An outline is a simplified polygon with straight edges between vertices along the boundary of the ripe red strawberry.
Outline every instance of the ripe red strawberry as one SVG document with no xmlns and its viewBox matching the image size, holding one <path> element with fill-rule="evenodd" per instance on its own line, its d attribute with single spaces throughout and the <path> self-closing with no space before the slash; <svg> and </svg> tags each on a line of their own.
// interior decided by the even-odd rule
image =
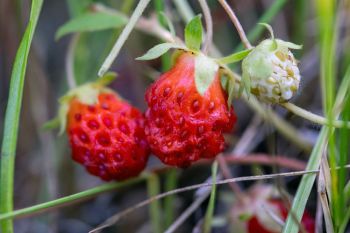
<svg viewBox="0 0 350 233">
<path fill-rule="evenodd" d="M 145 167 L 149 153 L 149 149 L 144 132 L 144 118 L 141 112 L 122 99 L 115 92 L 103 86 L 110 81 L 110 76 L 93 83 L 87 84 L 72 90 L 60 100 L 61 104 L 59 119 L 61 126 L 61 133 L 66 128 L 72 150 L 72 158 L 86 168 L 88 172 L 105 180 L 123 180 L 138 175 Z"/>
<path fill-rule="evenodd" d="M 228 132 L 233 128 L 236 118 L 232 108 L 228 109 L 227 102 L 227 97 L 221 85 L 218 72 L 203 96 L 198 92 L 195 83 L 195 55 L 189 52 L 185 52 L 178 57 L 174 67 L 169 71 L 161 76 L 146 92 L 146 100 L 148 104 L 148 108 L 145 114 L 146 118 L 146 123 L 145 132 L 152 151 L 163 163 L 180 167 L 187 167 L 193 162 L 203 158 L 212 158 L 219 153 L 224 150 L 225 145 L 223 133 Z"/>
<path fill-rule="evenodd" d="M 278 233 L 278 231 L 275 231 L 268 229 L 267 230 L 268 226 L 264 226 L 261 222 L 260 224 L 258 217 L 254 214 L 249 220 L 247 224 L 248 229 L 248 233 Z M 314 233 L 315 231 L 315 221 L 307 211 L 305 211 L 303 216 L 301 222 L 304 228 L 307 233 Z M 288 215 L 288 211 L 284 204 L 282 200 L 278 199 L 270 199 L 272 200 L 268 200 L 268 203 L 276 207 L 279 212 L 278 216 L 285 221 Z"/>
</svg>

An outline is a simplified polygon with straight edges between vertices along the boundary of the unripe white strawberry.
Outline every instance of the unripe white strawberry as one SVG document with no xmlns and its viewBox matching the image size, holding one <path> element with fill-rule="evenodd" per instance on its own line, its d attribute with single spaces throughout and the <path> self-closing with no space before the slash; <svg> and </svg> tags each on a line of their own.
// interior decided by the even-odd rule
<svg viewBox="0 0 350 233">
<path fill-rule="evenodd" d="M 260 99 L 269 103 L 283 103 L 289 101 L 296 93 L 299 87 L 300 79 L 300 75 L 297 63 L 292 53 L 289 49 L 299 49 L 302 47 L 292 43 L 277 39 L 266 39 L 253 49 L 251 53 L 242 61 L 242 82 L 247 91 L 249 91 L 255 95 Z"/>
</svg>

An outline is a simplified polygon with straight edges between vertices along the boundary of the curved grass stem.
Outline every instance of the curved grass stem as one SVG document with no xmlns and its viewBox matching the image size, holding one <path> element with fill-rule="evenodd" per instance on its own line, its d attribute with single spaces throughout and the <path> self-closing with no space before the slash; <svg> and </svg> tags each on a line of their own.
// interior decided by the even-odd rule
<svg viewBox="0 0 350 233">
<path fill-rule="evenodd" d="M 1 151 L 0 168 L 0 214 L 8 213 L 13 210 L 13 197 L 14 175 L 15 158 L 16 152 L 18 133 L 22 101 L 25 76 L 27 65 L 27 61 L 34 33 L 38 20 L 43 2 L 43 0 L 32 0 L 31 11 L 29 21 L 26 29 L 18 49 L 16 55 L 11 76 L 11 80 L 7 107 L 5 117 L 3 138 Z M 0 225 L 1 227 L 1 232 L 6 233 L 13 233 L 13 223 L 11 219 L 7 221 L 2 221 Z"/>
<path fill-rule="evenodd" d="M 211 15 L 209 7 L 206 1 L 207 0 L 198 0 L 203 12 L 206 25 L 206 30 L 205 39 L 203 47 L 203 53 L 206 54 L 208 53 L 212 44 L 213 30 L 213 24 Z"/>
<path fill-rule="evenodd" d="M 227 0 L 218 0 L 230 18 L 232 22 L 236 28 L 238 33 L 240 37 L 242 42 L 247 49 L 251 49 L 252 47 L 252 46 L 249 41 L 242 26 L 233 10 L 232 9 L 226 1 Z"/>
<path fill-rule="evenodd" d="M 279 104 L 288 110 L 296 115 L 297 115 L 312 122 L 322 125 L 331 126 L 338 128 L 347 127 L 345 128 L 350 128 L 350 122 L 343 121 L 337 120 L 332 121 L 334 122 L 330 122 L 328 119 L 310 112 L 291 103 L 282 103 L 284 104 Z"/>
<path fill-rule="evenodd" d="M 111 65 L 115 59 L 118 55 L 122 47 L 130 34 L 136 23 L 149 3 L 151 1 L 149 0 L 140 0 L 131 17 L 130 18 L 128 23 L 121 33 L 111 51 L 103 63 L 98 73 L 98 74 L 101 78 L 109 69 Z"/>
</svg>

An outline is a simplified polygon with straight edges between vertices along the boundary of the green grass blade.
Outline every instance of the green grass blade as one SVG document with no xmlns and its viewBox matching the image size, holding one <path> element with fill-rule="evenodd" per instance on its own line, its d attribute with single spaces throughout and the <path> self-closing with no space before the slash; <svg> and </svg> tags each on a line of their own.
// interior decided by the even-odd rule
<svg viewBox="0 0 350 233">
<path fill-rule="evenodd" d="M 211 193 L 210 197 L 209 202 L 204 220 L 204 224 L 203 231 L 205 233 L 210 233 L 211 231 L 211 227 L 213 216 L 215 206 L 216 190 L 216 184 L 212 185 Z M 214 183 L 216 182 L 216 178 L 218 166 L 218 163 L 219 162 L 215 161 L 212 166 L 212 182 Z"/>
<path fill-rule="evenodd" d="M 20 113 L 22 101 L 24 81 L 30 47 L 41 9 L 43 0 L 33 0 L 31 10 L 30 19 L 16 55 L 11 77 L 9 96 L 5 117 L 3 139 L 1 153 L 1 164 L 0 168 L 1 172 L 0 183 L 0 213 L 5 213 L 13 211 L 13 187 L 14 165 L 17 142 Z M 1 222 L 1 228 L 3 233 L 8 233 L 13 232 L 13 225 L 11 220 Z"/>
<path fill-rule="evenodd" d="M 150 202 L 149 209 L 151 220 L 152 228 L 153 228 L 152 232 L 157 233 L 161 233 L 162 231 L 162 219 L 160 201 L 158 200 L 151 203 Z M 147 180 L 148 196 L 151 197 L 158 195 L 160 192 L 160 183 L 159 178 L 156 173 L 151 173 Z"/>
<path fill-rule="evenodd" d="M 294 199 L 291 211 L 297 218 L 299 222 L 305 210 L 306 203 L 311 192 L 312 187 L 314 183 L 316 176 L 315 174 L 307 175 L 303 176 Z M 318 138 L 310 157 L 306 170 L 315 170 L 319 168 L 320 161 L 322 156 L 323 150 L 322 150 L 327 141 L 327 137 L 331 131 L 328 127 L 324 126 L 321 131 Z M 339 86 L 337 97 L 335 103 L 335 108 L 338 108 L 344 101 L 350 89 L 350 72 L 347 73 Z M 296 233 L 299 231 L 299 227 L 297 223 L 295 223 L 293 217 L 289 214 L 284 227 L 283 233 Z M 339 114 L 336 112 L 335 117 Z"/>
<path fill-rule="evenodd" d="M 25 208 L 17 210 L 4 214 L 0 214 L 0 221 L 11 219 L 22 216 L 30 215 L 35 213 L 44 212 L 45 210 L 49 210 L 53 208 L 58 208 L 63 206 L 67 206 L 70 204 L 76 203 L 79 201 L 85 200 L 87 199 L 103 193 L 121 188 L 135 184 L 140 182 L 146 179 L 148 174 L 144 174 L 132 179 L 127 180 L 122 182 L 112 182 L 77 193 L 50 201 Z"/>
<path fill-rule="evenodd" d="M 166 197 L 164 201 L 165 219 L 165 226 L 168 227 L 171 225 L 174 219 L 174 215 L 175 211 L 174 204 L 175 196 L 173 195 Z M 176 169 L 170 169 L 170 171 L 168 171 L 166 175 L 165 192 L 175 189 L 176 189 L 177 183 L 177 173 Z"/>
</svg>

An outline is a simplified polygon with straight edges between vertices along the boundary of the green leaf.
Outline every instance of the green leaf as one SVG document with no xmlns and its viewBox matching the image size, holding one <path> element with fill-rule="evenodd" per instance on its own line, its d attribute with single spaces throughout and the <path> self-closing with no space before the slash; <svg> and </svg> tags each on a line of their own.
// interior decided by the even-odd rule
<svg viewBox="0 0 350 233">
<path fill-rule="evenodd" d="M 199 51 L 202 41 L 202 33 L 203 29 L 202 28 L 201 15 L 198 15 L 195 17 L 186 25 L 185 30 L 185 43 L 188 48 L 193 50 L 195 51 Z"/>
<path fill-rule="evenodd" d="M 207 209 L 204 221 L 203 233 L 210 233 L 211 231 L 211 225 L 213 217 L 214 209 L 215 205 L 216 191 L 216 185 L 214 184 L 212 186 L 211 193 Z M 215 161 L 212 166 L 212 182 L 215 183 L 216 182 L 216 178 L 218 166 L 218 163 L 219 162 Z"/>
<path fill-rule="evenodd" d="M 281 46 L 287 47 L 291 49 L 302 49 L 303 46 L 302 45 L 298 45 L 291 42 L 285 41 L 278 39 L 276 39 L 278 45 Z"/>
<path fill-rule="evenodd" d="M 234 80 L 230 78 L 228 80 L 227 94 L 228 92 L 228 101 L 227 99 L 228 108 L 230 109 L 234 95 L 235 89 L 235 80 Z"/>
<path fill-rule="evenodd" d="M 117 73 L 113 72 L 108 72 L 106 73 L 100 78 L 95 82 L 99 84 L 99 85 L 106 86 L 110 84 L 116 79 L 117 75 Z"/>
<path fill-rule="evenodd" d="M 198 92 L 202 95 L 205 93 L 214 80 L 217 74 L 219 66 L 218 65 L 214 60 L 206 56 L 200 54 L 200 55 L 196 56 L 195 61 L 195 84 Z"/>
<path fill-rule="evenodd" d="M 251 49 L 246 49 L 248 50 L 239 51 L 241 52 L 234 53 L 228 56 L 218 59 L 217 60 L 219 63 L 224 64 L 228 64 L 237 62 L 242 60 L 253 50 Z"/>
<path fill-rule="evenodd" d="M 70 33 L 76 32 L 80 32 L 95 31 L 114 28 L 119 28 L 123 26 L 128 22 L 128 18 L 122 14 L 101 12 L 93 13 L 89 12 L 81 15 L 69 21 L 59 28 L 56 34 L 56 39 L 60 39 L 61 37 Z"/>
<path fill-rule="evenodd" d="M 138 60 L 151 60 L 159 57 L 168 51 L 169 49 L 174 48 L 179 48 L 177 49 L 183 48 L 183 46 L 173 43 L 163 43 L 155 46 L 146 52 L 147 53 L 142 56 L 135 59 Z"/>
<path fill-rule="evenodd" d="M 241 85 L 239 91 L 239 97 L 242 93 L 244 89 L 245 90 L 248 97 L 249 98 L 251 90 L 251 81 L 250 77 L 247 73 L 243 72 L 241 81 Z"/>
<path fill-rule="evenodd" d="M 69 12 L 71 17 L 75 17 L 85 12 L 89 6 L 90 5 L 93 3 L 93 0 L 78 0 L 80 1 L 74 0 L 66 0 Z"/>
<path fill-rule="evenodd" d="M 48 121 L 45 123 L 44 124 L 42 127 L 43 130 L 49 130 L 54 129 L 60 127 L 60 119 L 57 117 L 53 119 Z"/>
<path fill-rule="evenodd" d="M 2 143 L 0 165 L 0 213 L 10 213 L 13 209 L 13 196 L 14 174 L 14 169 L 19 125 L 22 102 L 24 84 L 28 57 L 33 37 L 41 10 L 43 2 L 43 0 L 33 0 L 31 6 L 31 10 L 28 24 L 17 51 L 11 75 L 11 79 L 9 91 L 9 96 L 5 115 L 3 139 Z M 12 220 L 0 221 L 1 227 L 0 232 L 13 233 L 13 224 Z"/>
</svg>

